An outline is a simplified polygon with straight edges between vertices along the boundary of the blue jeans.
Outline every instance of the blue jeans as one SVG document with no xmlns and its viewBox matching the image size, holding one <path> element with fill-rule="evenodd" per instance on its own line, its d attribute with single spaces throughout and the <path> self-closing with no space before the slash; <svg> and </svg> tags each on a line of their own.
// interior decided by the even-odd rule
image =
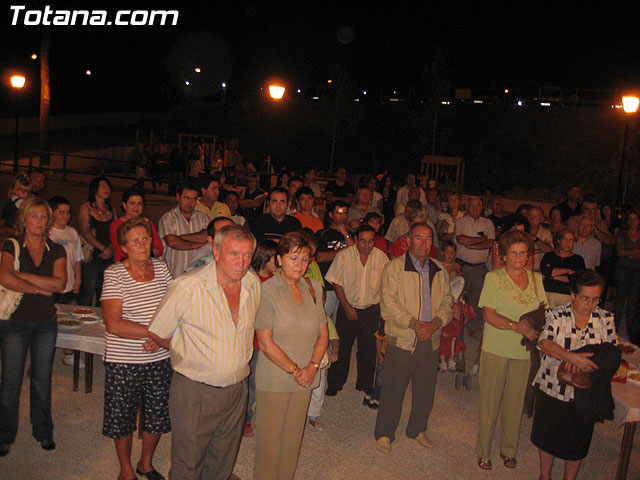
<svg viewBox="0 0 640 480">
<path fill-rule="evenodd" d="M 100 300 L 103 282 L 104 272 L 113 262 L 112 258 L 106 260 L 96 257 L 89 263 L 81 263 L 82 279 L 80 289 L 78 296 L 78 305 L 92 306 L 94 294 L 96 295 L 96 301 L 95 305 L 99 307 L 101 304 Z"/>
<path fill-rule="evenodd" d="M 0 348 L 2 363 L 2 369 L 0 385 L 0 444 L 10 444 L 14 442 L 18 428 L 20 389 L 22 382 L 27 351 L 29 348 L 31 355 L 30 391 L 30 413 L 33 435 L 38 442 L 53 438 L 53 425 L 51 413 L 51 372 L 58 330 L 55 317 L 50 319 L 32 323 L 19 321 L 13 319 L 0 321 Z"/>
</svg>

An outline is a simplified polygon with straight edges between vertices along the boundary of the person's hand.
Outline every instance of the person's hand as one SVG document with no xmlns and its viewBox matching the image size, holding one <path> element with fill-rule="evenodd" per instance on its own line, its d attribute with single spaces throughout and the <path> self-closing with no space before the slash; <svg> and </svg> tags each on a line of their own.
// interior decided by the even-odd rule
<svg viewBox="0 0 640 480">
<path fill-rule="evenodd" d="M 297 383 L 304 388 L 308 388 L 312 383 L 315 377 L 316 371 L 318 370 L 314 367 L 310 365 L 306 367 L 298 370 L 293 374 L 296 383 Z"/>
<path fill-rule="evenodd" d="M 589 357 L 593 356 L 593 352 L 589 352 L 585 353 L 572 353 L 569 361 L 572 367 L 573 367 L 572 372 L 580 371 L 589 373 L 593 371 L 598 369 L 598 367 Z"/>
<path fill-rule="evenodd" d="M 383 364 L 384 360 L 384 356 L 381 354 L 379 354 L 378 357 L 378 363 L 379 365 Z"/>
<path fill-rule="evenodd" d="M 529 329 L 524 335 L 527 339 L 531 341 L 535 341 L 537 340 L 539 336 L 539 332 L 535 330 L 531 329 Z"/>
<path fill-rule="evenodd" d="M 53 296 L 53 292 L 45 289 L 38 289 L 38 293 L 41 295 L 47 296 L 49 297 Z"/>
<path fill-rule="evenodd" d="M 112 257 L 113 255 L 113 247 L 114 246 L 110 245 L 104 249 L 98 256 L 103 259 L 108 259 Z"/>
<path fill-rule="evenodd" d="M 143 351 L 151 353 L 156 352 L 160 347 L 156 342 L 151 339 L 147 339 L 143 344 Z"/>
<path fill-rule="evenodd" d="M 433 334 L 437 329 L 437 325 L 432 322 L 420 322 L 416 328 L 416 335 L 419 341 L 425 341 L 431 338 Z"/>
<path fill-rule="evenodd" d="M 73 293 L 78 294 L 80 290 L 80 287 L 81 283 L 77 281 L 76 281 L 73 286 L 72 289 Z"/>
<path fill-rule="evenodd" d="M 339 349 L 338 344 L 338 342 L 335 343 L 332 343 L 332 347 L 330 351 L 329 352 L 329 358 L 331 363 L 337 362 Z"/>
<path fill-rule="evenodd" d="M 349 233 L 347 228 L 346 225 L 342 224 L 337 228 L 340 233 L 345 237 L 350 234 Z"/>
<path fill-rule="evenodd" d="M 349 305 L 345 308 L 345 313 L 347 317 L 348 321 L 349 320 L 355 321 L 358 320 L 358 316 L 356 310 L 353 306 Z"/>
</svg>

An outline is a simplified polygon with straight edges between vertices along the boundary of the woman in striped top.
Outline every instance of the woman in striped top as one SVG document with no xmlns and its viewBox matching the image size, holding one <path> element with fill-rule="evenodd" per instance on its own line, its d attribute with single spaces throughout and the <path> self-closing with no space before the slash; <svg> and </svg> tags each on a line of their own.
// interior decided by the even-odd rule
<svg viewBox="0 0 640 480">
<path fill-rule="evenodd" d="M 152 231 L 147 219 L 139 217 L 127 220 L 118 229 L 118 241 L 127 257 L 121 262 L 112 265 L 106 270 L 102 295 L 102 306 L 106 329 L 105 338 L 105 392 L 103 434 L 115 440 L 115 446 L 120 466 L 119 480 L 136 478 L 136 473 L 145 476 L 150 480 L 164 479 L 152 466 L 153 453 L 162 434 L 170 431 L 168 407 L 169 386 L 172 373 L 168 350 L 161 348 L 147 336 L 148 325 L 172 278 L 167 266 L 162 260 L 150 258 Z M 136 426 L 136 416 L 140 400 L 142 404 L 142 454 L 134 472 L 131 462 L 132 439 Z"/>
</svg>

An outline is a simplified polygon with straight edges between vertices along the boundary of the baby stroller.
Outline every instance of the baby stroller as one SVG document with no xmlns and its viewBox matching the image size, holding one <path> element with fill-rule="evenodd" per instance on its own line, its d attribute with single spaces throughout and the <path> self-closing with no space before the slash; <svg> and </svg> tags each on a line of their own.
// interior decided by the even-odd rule
<svg viewBox="0 0 640 480">
<path fill-rule="evenodd" d="M 451 281 L 451 292 L 454 300 L 452 320 L 443 330 L 443 335 L 441 340 L 440 353 L 447 358 L 455 358 L 455 387 L 458 391 L 461 385 L 470 391 L 471 385 L 471 379 L 469 374 L 465 374 L 465 361 L 463 352 L 466 348 L 464 341 L 464 328 L 468 321 L 475 318 L 475 313 L 472 307 L 466 303 L 464 296 L 462 294 L 465 282 L 463 276 L 459 276 Z"/>
</svg>

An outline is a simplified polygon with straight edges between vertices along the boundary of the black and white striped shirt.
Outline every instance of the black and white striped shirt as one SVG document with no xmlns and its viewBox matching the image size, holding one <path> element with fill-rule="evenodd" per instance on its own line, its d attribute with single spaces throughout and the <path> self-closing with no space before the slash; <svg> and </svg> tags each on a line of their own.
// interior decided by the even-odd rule
<svg viewBox="0 0 640 480">
<path fill-rule="evenodd" d="M 164 260 L 153 258 L 154 279 L 147 282 L 139 282 L 133 279 L 123 264 L 119 262 L 112 265 L 105 271 L 101 300 L 118 299 L 122 300 L 122 319 L 148 325 L 158 305 L 162 299 L 172 279 L 171 275 Z M 162 348 L 152 353 L 143 351 L 143 345 L 146 339 L 128 339 L 105 332 L 105 349 L 103 358 L 104 362 L 129 363 L 149 363 L 169 358 L 169 351 Z"/>
</svg>

